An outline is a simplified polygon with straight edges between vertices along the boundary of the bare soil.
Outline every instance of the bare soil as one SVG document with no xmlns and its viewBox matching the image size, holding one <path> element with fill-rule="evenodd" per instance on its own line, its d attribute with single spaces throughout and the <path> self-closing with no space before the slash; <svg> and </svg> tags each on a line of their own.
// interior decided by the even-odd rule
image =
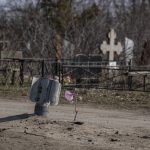
<svg viewBox="0 0 150 150">
<path fill-rule="evenodd" d="M 33 115 L 34 104 L 23 100 L 19 102 L 14 100 L 1 99 L 0 102 L 0 150 L 71 150 L 113 150 L 150 150 L 150 111 L 143 109 L 130 110 L 128 109 L 117 109 L 117 107 L 103 107 L 97 103 L 97 105 L 87 104 L 78 104 L 78 113 L 76 122 L 73 122 L 74 116 L 74 106 L 70 104 L 63 104 L 54 107 L 50 107 L 48 117 L 39 117 Z"/>
</svg>

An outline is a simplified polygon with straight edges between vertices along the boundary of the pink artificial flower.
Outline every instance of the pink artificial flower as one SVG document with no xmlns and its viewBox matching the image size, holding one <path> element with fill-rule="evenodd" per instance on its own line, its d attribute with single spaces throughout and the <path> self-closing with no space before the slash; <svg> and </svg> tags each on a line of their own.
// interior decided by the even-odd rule
<svg viewBox="0 0 150 150">
<path fill-rule="evenodd" d="M 72 93 L 69 91 L 65 91 L 64 97 L 65 95 L 66 100 L 72 103 L 73 103 L 74 95 L 74 93 Z"/>
</svg>

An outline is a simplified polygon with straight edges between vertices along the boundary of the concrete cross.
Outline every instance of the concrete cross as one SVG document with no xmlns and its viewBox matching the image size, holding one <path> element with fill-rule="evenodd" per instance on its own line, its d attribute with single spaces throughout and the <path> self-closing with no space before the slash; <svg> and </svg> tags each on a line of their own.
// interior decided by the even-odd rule
<svg viewBox="0 0 150 150">
<path fill-rule="evenodd" d="M 101 49 L 105 55 L 108 51 L 109 53 L 109 61 L 113 61 L 114 59 L 114 52 L 115 52 L 119 55 L 122 51 L 123 50 L 122 46 L 120 42 L 117 43 L 117 45 L 115 45 L 116 34 L 114 30 L 115 29 L 111 29 L 110 34 L 109 32 L 108 36 L 110 40 L 110 42 L 108 45 L 106 41 L 103 41 L 102 45 L 101 43 Z"/>
</svg>

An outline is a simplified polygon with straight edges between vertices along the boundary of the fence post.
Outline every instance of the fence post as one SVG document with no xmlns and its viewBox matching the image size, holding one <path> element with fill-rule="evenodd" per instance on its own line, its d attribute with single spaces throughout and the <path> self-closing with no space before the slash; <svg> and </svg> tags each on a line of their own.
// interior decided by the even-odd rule
<svg viewBox="0 0 150 150">
<path fill-rule="evenodd" d="M 44 69 L 45 64 L 44 60 L 42 60 L 41 65 L 42 69 L 41 76 L 44 77 L 44 76 L 45 72 L 44 74 L 45 69 L 45 67 Z"/>
<path fill-rule="evenodd" d="M 61 77 L 62 75 L 61 80 L 62 84 L 61 82 L 63 88 L 64 84 L 63 81 L 64 71 L 63 64 L 62 62 L 61 69 Z"/>
<path fill-rule="evenodd" d="M 59 70 L 58 69 L 59 75 L 58 73 L 59 76 L 59 82 L 61 82 L 61 62 L 59 62 L 58 64 L 59 68 L 58 66 Z"/>
<path fill-rule="evenodd" d="M 24 82 L 24 60 L 20 60 L 20 85 L 22 86 Z"/>
<path fill-rule="evenodd" d="M 128 76 L 128 85 L 129 91 L 132 90 L 132 74 L 131 76 L 129 75 Z M 129 74 L 131 72 L 131 59 L 128 64 L 129 67 L 128 72 Z"/>
</svg>

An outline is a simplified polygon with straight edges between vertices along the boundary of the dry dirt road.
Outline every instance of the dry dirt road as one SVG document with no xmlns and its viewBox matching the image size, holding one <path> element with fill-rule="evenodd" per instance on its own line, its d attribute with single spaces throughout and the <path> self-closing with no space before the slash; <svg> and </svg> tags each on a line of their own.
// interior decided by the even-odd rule
<svg viewBox="0 0 150 150">
<path fill-rule="evenodd" d="M 34 104 L 27 101 L 22 102 L 5 100 L 0 100 L 0 150 L 150 150 L 150 112 L 143 113 L 143 112 L 139 110 L 134 111 L 110 109 L 98 108 L 94 108 L 89 106 L 81 105 L 78 108 L 79 113 L 78 114 L 76 123 L 73 122 L 74 114 L 74 107 L 71 105 L 62 105 L 50 108 L 50 112 L 48 118 L 39 117 L 32 115 L 34 107 Z"/>
</svg>

